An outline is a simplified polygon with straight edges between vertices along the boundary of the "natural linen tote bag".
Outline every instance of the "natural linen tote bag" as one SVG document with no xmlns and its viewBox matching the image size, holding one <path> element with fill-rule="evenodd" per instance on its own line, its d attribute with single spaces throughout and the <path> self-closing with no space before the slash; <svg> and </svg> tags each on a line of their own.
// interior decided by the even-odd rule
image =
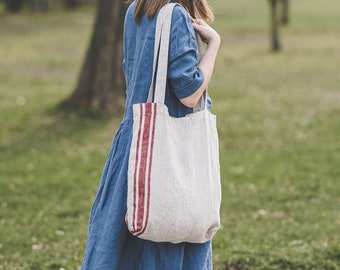
<svg viewBox="0 0 340 270">
<path fill-rule="evenodd" d="M 218 137 L 216 127 L 216 117 L 207 110 L 206 101 L 202 109 L 185 117 L 177 118 L 169 116 L 168 110 L 164 102 L 165 97 L 170 27 L 173 7 L 177 4 L 169 4 L 164 6 L 159 12 L 156 25 L 153 79 L 156 72 L 154 102 L 152 102 L 154 83 L 152 79 L 148 103 L 133 104 L 133 134 L 128 167 L 128 188 L 126 221 L 129 231 L 134 235 L 143 239 L 159 242 L 168 242 L 177 243 L 181 242 L 204 243 L 212 238 L 220 226 L 220 219 L 219 212 L 221 199 L 220 173 L 218 143 Z"/>
</svg>

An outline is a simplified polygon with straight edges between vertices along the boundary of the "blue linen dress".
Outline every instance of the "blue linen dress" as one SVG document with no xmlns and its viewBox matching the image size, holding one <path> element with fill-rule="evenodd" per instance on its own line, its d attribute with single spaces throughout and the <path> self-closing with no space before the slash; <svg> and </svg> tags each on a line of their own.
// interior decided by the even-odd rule
<svg viewBox="0 0 340 270">
<path fill-rule="evenodd" d="M 88 238 L 81 270 L 207 270 L 212 269 L 212 260 L 211 241 L 203 244 L 182 243 L 178 244 L 164 243 L 159 243 L 143 240 L 133 236 L 128 232 L 125 221 L 127 194 L 127 175 L 129 151 L 132 135 L 133 114 L 132 109 L 133 104 L 146 102 L 151 81 L 152 73 L 155 26 L 157 15 L 150 19 L 144 16 L 140 24 L 136 24 L 133 17 L 135 3 L 133 2 L 127 10 L 124 28 L 124 58 L 123 67 L 126 80 L 127 91 L 126 108 L 124 118 L 115 137 L 104 168 L 97 195 L 92 208 L 89 223 Z M 182 7 L 176 6 L 173 10 L 168 63 L 168 83 L 165 102 L 169 110 L 169 114 L 175 117 L 181 117 L 193 111 L 180 103 L 179 99 L 189 96 L 197 90 L 203 82 L 203 73 L 197 68 L 198 62 L 198 52 L 195 34 L 190 17 Z"/>
</svg>

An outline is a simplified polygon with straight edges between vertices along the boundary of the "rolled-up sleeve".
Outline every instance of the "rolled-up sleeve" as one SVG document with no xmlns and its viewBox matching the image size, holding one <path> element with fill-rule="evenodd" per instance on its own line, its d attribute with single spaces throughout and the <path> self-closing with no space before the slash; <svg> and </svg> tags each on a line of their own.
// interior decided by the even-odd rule
<svg viewBox="0 0 340 270">
<path fill-rule="evenodd" d="M 171 30 L 170 35 L 169 61 L 168 72 L 168 82 L 170 88 L 179 99 L 187 97 L 196 92 L 203 83 L 204 79 L 203 72 L 198 67 L 199 60 L 195 32 L 193 28 L 191 20 L 184 9 L 178 6 L 176 6 L 173 13 Z"/>
</svg>

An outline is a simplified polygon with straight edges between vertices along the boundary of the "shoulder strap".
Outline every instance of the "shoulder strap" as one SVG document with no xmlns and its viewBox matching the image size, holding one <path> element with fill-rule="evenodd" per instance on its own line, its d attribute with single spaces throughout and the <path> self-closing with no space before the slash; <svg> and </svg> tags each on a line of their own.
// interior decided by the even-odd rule
<svg viewBox="0 0 340 270">
<path fill-rule="evenodd" d="M 180 4 L 174 3 L 168 3 L 160 9 L 157 19 L 155 33 L 154 57 L 152 79 L 149 91 L 147 102 L 159 102 L 164 103 L 165 99 L 165 95 L 167 78 L 168 61 L 169 45 L 170 33 L 172 14 L 174 7 Z M 207 90 L 206 90 L 196 106 L 195 105 L 194 112 L 196 112 L 207 108 Z M 197 34 L 196 36 L 198 49 L 200 58 L 203 55 L 204 51 L 201 39 Z"/>
<path fill-rule="evenodd" d="M 170 31 L 173 8 L 178 4 L 174 3 L 168 3 L 160 9 L 157 18 L 155 34 L 154 58 L 153 65 L 153 69 L 152 80 L 149 91 L 148 100 L 147 102 L 159 102 L 164 103 L 165 97 L 166 83 L 167 77 L 168 57 L 169 47 Z M 155 87 L 154 99 L 153 96 L 153 91 Z"/>
</svg>

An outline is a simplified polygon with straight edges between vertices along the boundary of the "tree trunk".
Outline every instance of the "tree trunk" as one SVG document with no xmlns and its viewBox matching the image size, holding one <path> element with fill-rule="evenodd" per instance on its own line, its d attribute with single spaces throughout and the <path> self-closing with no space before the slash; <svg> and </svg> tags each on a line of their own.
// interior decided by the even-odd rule
<svg viewBox="0 0 340 270">
<path fill-rule="evenodd" d="M 289 0 L 281 0 L 282 2 L 282 13 L 281 22 L 283 25 L 287 25 L 289 21 Z"/>
<path fill-rule="evenodd" d="M 123 27 L 126 8 L 125 1 L 117 0 L 100 0 L 96 21 L 90 45 L 82 69 L 77 86 L 70 98 L 65 101 L 63 105 L 84 109 L 93 109 L 108 112 L 116 112 L 120 111 L 124 108 L 125 100 L 125 80 L 122 69 L 123 51 Z"/>
<path fill-rule="evenodd" d="M 271 12 L 271 47 L 273 51 L 277 51 L 280 50 L 279 33 L 279 28 L 277 16 L 277 12 L 278 0 L 269 0 Z"/>
</svg>

